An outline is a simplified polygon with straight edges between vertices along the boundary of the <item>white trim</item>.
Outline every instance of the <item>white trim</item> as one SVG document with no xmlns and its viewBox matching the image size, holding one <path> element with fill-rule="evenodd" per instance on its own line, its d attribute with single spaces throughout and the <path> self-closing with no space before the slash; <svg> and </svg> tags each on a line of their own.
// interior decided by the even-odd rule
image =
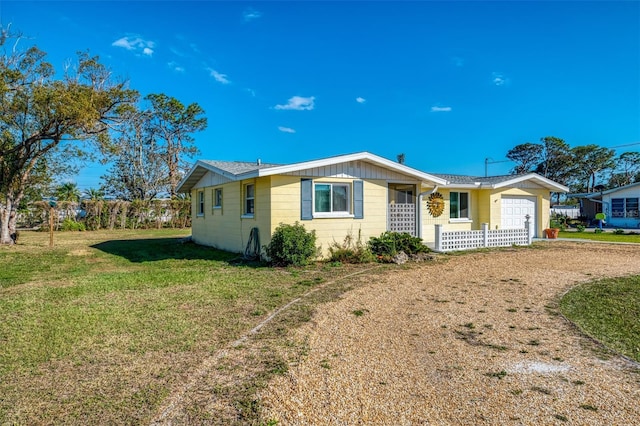
<svg viewBox="0 0 640 426">
<path fill-rule="evenodd" d="M 250 219 L 254 218 L 254 214 L 242 214 L 241 217 L 241 219 Z"/>
<path fill-rule="evenodd" d="M 352 210 L 353 198 L 352 191 L 353 193 L 353 182 L 327 182 L 314 180 L 312 183 L 312 214 L 314 218 L 329 217 L 354 217 Z M 333 207 L 333 186 L 339 186 L 346 187 L 347 194 L 346 195 L 347 210 L 343 211 L 317 212 L 315 211 L 316 203 L 316 185 L 330 185 L 330 206 Z"/>
<path fill-rule="evenodd" d="M 473 223 L 473 220 L 469 218 L 450 218 L 449 221 L 449 223 L 453 224 L 454 223 Z"/>
<path fill-rule="evenodd" d="M 528 173 L 528 174 L 520 176 L 515 177 L 492 185 L 486 185 L 492 189 L 496 189 L 511 185 L 528 180 L 534 181 L 552 191 L 557 192 L 569 192 L 569 188 L 542 176 L 535 173 Z"/>
<path fill-rule="evenodd" d="M 314 211 L 313 215 L 313 219 L 332 218 L 354 218 L 355 216 L 356 215 L 346 212 L 327 212 L 315 213 Z"/>
</svg>

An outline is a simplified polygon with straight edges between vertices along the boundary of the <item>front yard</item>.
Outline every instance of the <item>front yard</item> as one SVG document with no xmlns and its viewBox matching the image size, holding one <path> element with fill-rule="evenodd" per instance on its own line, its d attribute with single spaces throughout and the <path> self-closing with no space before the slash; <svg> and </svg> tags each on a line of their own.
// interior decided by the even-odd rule
<svg viewBox="0 0 640 426">
<path fill-rule="evenodd" d="M 48 233 L 22 232 L 17 247 L 0 247 L 0 424 L 23 424 L 67 423 L 86 424 L 131 424 L 151 421 L 166 398 L 206 359 L 248 332 L 274 310 L 314 288 L 323 287 L 308 303 L 330 297 L 344 290 L 344 283 L 326 284 L 358 269 L 348 267 L 334 268 L 323 265 L 301 269 L 276 269 L 233 262 L 237 255 L 179 242 L 190 230 L 163 230 L 68 233 L 56 233 L 54 249 L 48 248 Z M 254 355 L 246 376 L 240 383 L 231 383 L 216 390 L 220 399 L 237 409 L 229 415 L 229 423 L 255 418 L 254 390 L 271 372 L 286 369 L 286 363 L 269 349 Z M 298 305 L 263 331 L 264 346 L 287 344 L 283 331 L 309 318 L 311 307 L 304 302 Z M 208 418 L 195 407 L 189 415 L 194 420 Z"/>
<path fill-rule="evenodd" d="M 628 406 L 625 398 L 609 399 L 639 389 L 625 369 L 613 371 L 596 357 L 612 358 L 606 350 L 598 349 L 558 316 L 560 294 L 575 284 L 598 278 L 640 273 L 640 247 L 599 244 L 539 243 L 532 248 L 514 248 L 437 256 L 436 262 L 399 266 L 370 264 L 358 266 L 318 264 L 305 268 L 274 268 L 240 262 L 236 255 L 182 242 L 189 230 L 56 233 L 54 249 L 48 248 L 48 233 L 22 233 L 17 247 L 0 248 L 0 424 L 161 424 L 260 424 L 286 419 L 322 423 L 328 419 L 361 420 L 397 422 L 401 415 L 407 421 L 492 423 L 504 420 L 504 413 L 523 420 L 551 423 L 568 419 L 596 424 Z M 521 371 L 534 365 L 560 368 L 564 373 L 538 377 Z M 631 329 L 632 346 L 639 339 Z M 270 316 L 291 302 L 287 309 Z"/>
</svg>

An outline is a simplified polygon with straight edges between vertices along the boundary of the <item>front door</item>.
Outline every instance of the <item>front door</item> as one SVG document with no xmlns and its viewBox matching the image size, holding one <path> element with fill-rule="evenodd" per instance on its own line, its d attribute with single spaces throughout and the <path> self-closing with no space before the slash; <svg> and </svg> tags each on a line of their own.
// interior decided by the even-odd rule
<svg viewBox="0 0 640 426">
<path fill-rule="evenodd" d="M 388 230 L 394 232 L 408 233 L 413 236 L 417 236 L 416 227 L 416 198 L 415 185 L 407 184 L 389 184 L 388 199 Z"/>
</svg>

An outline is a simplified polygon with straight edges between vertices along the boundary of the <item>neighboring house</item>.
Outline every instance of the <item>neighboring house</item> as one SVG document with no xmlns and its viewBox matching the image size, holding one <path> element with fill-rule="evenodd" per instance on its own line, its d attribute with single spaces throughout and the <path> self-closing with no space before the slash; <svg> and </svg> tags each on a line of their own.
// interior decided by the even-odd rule
<svg viewBox="0 0 640 426">
<path fill-rule="evenodd" d="M 605 214 L 607 226 L 617 228 L 636 228 L 640 227 L 639 207 L 640 193 L 640 182 L 599 192 L 584 194 L 569 194 L 568 196 L 580 199 L 581 213 L 589 220 L 593 220 L 596 214 L 601 212 Z"/>
<path fill-rule="evenodd" d="M 250 162 L 198 161 L 179 184 L 178 191 L 191 193 L 193 206 L 192 237 L 194 242 L 233 252 L 243 252 L 248 242 L 252 228 L 258 228 L 262 246 L 268 244 L 272 233 L 279 224 L 299 221 L 308 230 L 314 230 L 325 254 L 332 243 L 342 242 L 347 235 L 360 236 L 363 242 L 386 231 L 406 232 L 420 237 L 429 245 L 434 244 L 436 224 L 444 225 L 445 230 L 467 230 L 480 229 L 482 223 L 487 223 L 490 229 L 509 229 L 524 228 L 525 215 L 529 214 L 534 236 L 541 236 L 549 221 L 549 191 L 566 192 L 567 188 L 536 174 L 483 177 L 429 174 L 367 152 L 361 152 L 293 164 L 281 165 Z"/>
</svg>

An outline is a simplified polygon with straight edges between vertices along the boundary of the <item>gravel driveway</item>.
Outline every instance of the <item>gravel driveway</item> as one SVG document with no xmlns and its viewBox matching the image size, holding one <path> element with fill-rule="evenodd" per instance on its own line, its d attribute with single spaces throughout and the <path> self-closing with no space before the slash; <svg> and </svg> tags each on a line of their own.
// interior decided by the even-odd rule
<svg viewBox="0 0 640 426">
<path fill-rule="evenodd" d="M 607 355 L 598 345 L 582 335 L 557 312 L 556 303 L 560 295 L 576 284 L 602 277 L 640 274 L 640 246 L 565 242 L 544 243 L 544 249 L 514 249 L 456 256 L 386 273 L 359 277 L 363 281 L 339 300 L 319 307 L 312 321 L 296 331 L 295 340 L 309 348 L 307 354 L 284 375 L 276 377 L 260 395 L 265 419 L 277 420 L 279 425 L 372 424 L 397 425 L 502 424 L 525 425 L 556 424 L 593 425 L 640 425 L 640 367 L 620 357 Z"/>
</svg>

